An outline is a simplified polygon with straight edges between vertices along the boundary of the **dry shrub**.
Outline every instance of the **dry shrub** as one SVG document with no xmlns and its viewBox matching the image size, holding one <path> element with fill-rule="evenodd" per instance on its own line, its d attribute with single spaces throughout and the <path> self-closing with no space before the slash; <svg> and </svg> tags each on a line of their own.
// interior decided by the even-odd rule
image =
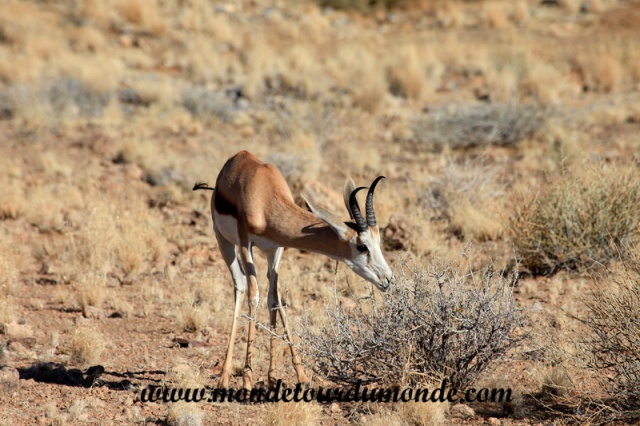
<svg viewBox="0 0 640 426">
<path fill-rule="evenodd" d="M 387 85 L 383 74 L 372 69 L 370 73 L 363 74 L 368 76 L 368 79 L 359 84 L 354 84 L 352 96 L 354 105 L 362 110 L 372 114 L 376 113 L 380 108 L 387 94 Z"/>
<path fill-rule="evenodd" d="M 131 90 L 124 93 L 130 95 L 131 99 L 126 99 L 130 102 L 148 106 L 152 104 L 157 104 L 161 107 L 167 109 L 173 106 L 177 97 L 175 86 L 170 79 L 168 79 L 153 75 L 148 78 L 141 78 L 131 81 Z M 122 101 L 123 96 L 123 91 L 120 96 Z"/>
<path fill-rule="evenodd" d="M 115 11 L 110 2 L 106 2 L 103 0 L 74 0 L 71 12 L 72 17 L 79 21 L 87 21 L 96 24 L 102 28 L 108 28 L 114 20 Z"/>
<path fill-rule="evenodd" d="M 403 424 L 419 426 L 427 425 L 434 426 L 445 424 L 446 416 L 449 407 L 449 403 L 435 403 L 413 402 L 407 402 L 405 403 L 398 404 L 397 408 L 399 416 L 404 421 Z"/>
<path fill-rule="evenodd" d="M 316 403 L 294 403 L 278 402 L 269 406 L 265 417 L 265 424 L 271 426 L 280 426 L 303 425 L 319 424 L 321 419 L 322 409 L 320 405 Z"/>
<path fill-rule="evenodd" d="M 72 335 L 70 345 L 70 361 L 75 364 L 94 364 L 100 362 L 101 357 L 106 345 L 104 337 L 96 325 L 88 322 L 84 322 L 77 326 Z"/>
<path fill-rule="evenodd" d="M 640 202 L 640 180 L 634 166 L 616 165 L 591 167 L 579 172 L 566 172 L 556 181 L 551 183 L 545 194 L 531 194 L 516 201 L 509 226 L 518 254 L 522 259 L 522 264 L 535 274 L 549 274 L 561 269 L 585 269 L 604 264 L 624 254 L 624 248 L 637 240 L 640 215 L 637 207 Z"/>
<path fill-rule="evenodd" d="M 91 306 L 101 308 L 105 298 L 105 288 L 106 276 L 98 273 L 87 273 L 80 276 L 78 281 L 74 283 L 77 294 L 77 298 L 80 303 L 80 307 L 83 309 L 87 306 Z"/>
<path fill-rule="evenodd" d="M 26 194 L 26 199 L 28 207 L 24 213 L 24 218 L 42 233 L 46 233 L 54 231 L 61 232 L 70 228 L 75 219 L 73 215 L 74 210 L 82 208 L 83 199 L 78 188 L 71 185 L 46 183 L 30 189 Z"/>
<path fill-rule="evenodd" d="M 159 219 L 148 208 L 144 201 L 134 193 L 117 195 L 115 199 L 107 199 L 97 195 L 86 199 L 87 204 L 78 215 L 78 220 L 82 219 L 77 231 L 68 236 L 64 251 L 56 254 L 65 264 L 66 279 L 75 279 L 81 274 L 87 271 L 102 275 L 115 272 L 123 282 L 132 282 L 141 274 L 153 267 L 155 262 L 162 258 L 165 248 L 165 238 L 162 234 Z"/>
<path fill-rule="evenodd" d="M 144 134 L 144 131 L 136 132 L 133 135 L 122 143 L 121 148 L 115 157 L 115 161 L 121 163 L 136 163 L 144 172 L 144 180 L 151 185 L 156 186 L 164 185 L 181 179 L 181 175 L 176 165 L 176 157 L 172 155 L 169 148 L 166 144 Z"/>
<path fill-rule="evenodd" d="M 72 30 L 71 37 L 71 43 L 75 51 L 88 53 L 102 50 L 107 44 L 107 40 L 104 34 L 99 30 L 90 26 L 81 26 Z"/>
<path fill-rule="evenodd" d="M 196 404 L 182 401 L 170 404 L 168 409 L 168 413 L 166 421 L 168 425 L 175 426 L 200 426 L 204 424 L 205 414 Z"/>
<path fill-rule="evenodd" d="M 623 73 L 623 69 L 620 61 L 610 54 L 601 52 L 596 54 L 591 53 L 580 56 L 575 60 L 574 64 L 578 74 L 581 78 L 583 87 L 586 90 L 609 93 L 617 90 L 621 85 Z"/>
<path fill-rule="evenodd" d="M 588 358 L 587 366 L 602 381 L 602 388 L 606 390 L 611 398 L 609 402 L 615 409 L 615 416 L 628 419 L 640 419 L 640 252 L 636 249 L 632 252 L 630 261 L 623 262 L 620 269 L 606 276 L 598 277 L 596 289 L 583 299 L 589 311 L 579 320 L 587 327 L 589 334 L 584 345 Z"/>
<path fill-rule="evenodd" d="M 505 104 L 484 104 L 478 105 L 461 106 L 451 111 L 447 109 L 438 109 L 419 119 L 414 124 L 414 134 L 418 141 L 439 150 L 444 146 L 448 146 L 452 148 L 465 148 L 490 145 L 506 146 L 516 144 L 524 139 L 531 137 L 542 129 L 546 121 L 546 113 L 537 106 L 529 105 Z"/>
<path fill-rule="evenodd" d="M 411 45 L 402 49 L 393 59 L 395 60 L 389 66 L 387 72 L 387 76 L 390 92 L 394 95 L 416 100 L 421 100 L 425 91 L 426 73 L 422 66 L 419 53 L 415 45 Z"/>
<path fill-rule="evenodd" d="M 309 46 L 298 44 L 287 51 L 281 71 L 278 73 L 279 77 L 279 84 L 281 89 L 292 96 L 303 99 L 308 99 L 316 96 L 321 93 L 326 92 L 327 88 L 322 73 L 318 73 L 318 63 L 320 61 L 316 52 Z"/>
<path fill-rule="evenodd" d="M 503 235 L 503 226 L 497 213 L 497 205 L 491 201 L 487 201 L 481 205 L 474 204 L 468 200 L 459 200 L 453 209 L 450 221 L 450 226 L 453 233 L 467 241 L 490 241 L 497 240 Z"/>
<path fill-rule="evenodd" d="M 8 92 L 10 110 L 19 127 L 24 130 L 33 131 L 55 129 L 70 120 L 80 117 L 92 117 L 100 115 L 108 104 L 111 94 L 97 91 L 91 88 L 78 78 L 72 77 L 65 77 L 48 80 L 44 80 L 37 84 L 24 84 L 12 86 Z"/>
<path fill-rule="evenodd" d="M 213 117 L 226 122 L 232 121 L 236 114 L 235 108 L 229 99 L 221 92 L 199 87 L 193 87 L 183 91 L 182 95 L 184 107 L 194 116 L 205 120 Z"/>
<path fill-rule="evenodd" d="M 134 304 L 129 301 L 125 298 L 121 297 L 115 297 L 111 299 L 111 308 L 118 314 L 123 318 L 129 318 L 133 315 L 135 308 Z M 148 313 L 150 308 L 148 308 L 145 306 L 141 316 L 146 316 Z"/>
<path fill-rule="evenodd" d="M 68 415 L 67 419 L 71 421 L 87 421 L 87 417 L 84 412 L 87 407 L 87 401 L 78 399 L 74 399 L 68 409 Z"/>
<path fill-rule="evenodd" d="M 506 3 L 498 1 L 492 1 L 484 4 L 484 13 L 486 21 L 489 27 L 495 29 L 503 29 L 507 27 L 509 23 L 506 10 L 505 12 Z"/>
<path fill-rule="evenodd" d="M 527 66 L 522 79 L 519 84 L 519 88 L 520 96 L 524 99 L 530 98 L 543 105 L 549 105 L 558 102 L 562 90 L 566 90 L 571 86 L 571 82 L 562 74 L 558 68 L 550 64 L 540 61 L 532 61 Z"/>
<path fill-rule="evenodd" d="M 529 9 L 529 5 L 526 0 L 518 0 L 514 5 L 511 17 L 516 24 L 523 24 L 529 19 L 531 14 Z"/>
<path fill-rule="evenodd" d="M 350 44 L 339 49 L 327 62 L 327 71 L 334 80 L 337 87 L 350 94 L 354 106 L 373 114 L 379 110 L 388 92 L 384 69 L 378 57 L 371 53 L 371 46 L 359 44 Z"/>
<path fill-rule="evenodd" d="M 192 295 L 192 296 L 186 298 L 180 303 L 177 314 L 177 322 L 184 331 L 193 332 L 203 330 L 207 325 L 210 311 L 209 302 L 198 300 L 198 298 Z"/>
<path fill-rule="evenodd" d="M 467 260 L 464 254 L 461 258 L 411 270 L 407 276 L 403 263 L 395 286 L 376 303 L 373 295 L 359 300 L 354 296 L 356 307 L 343 308 L 336 297 L 334 306 L 326 307 L 328 323 L 320 324 L 317 332 L 312 329 L 308 315 L 304 315 L 301 329 L 306 353 L 313 358 L 315 371 L 333 382 L 353 385 L 358 382 L 405 386 L 426 384 L 441 378 L 447 378 L 453 388 L 464 388 L 475 380 L 477 376 L 517 345 L 523 339 L 514 334 L 522 322 L 511 291 L 515 275 L 504 276 L 490 268 L 482 272 L 473 271 L 463 272 L 462 261 Z"/>
<path fill-rule="evenodd" d="M 117 4 L 117 9 L 120 15 L 130 23 L 136 25 L 153 34 L 158 35 L 162 34 L 167 30 L 167 25 L 164 21 L 159 12 L 158 0 L 120 0 Z"/>
<path fill-rule="evenodd" d="M 570 391 L 576 387 L 572 377 L 566 367 L 559 365 L 554 367 L 553 367 L 543 376 L 543 380 L 541 388 L 541 394 L 544 396 L 550 396 L 565 397 L 569 395 Z"/>
<path fill-rule="evenodd" d="M 21 255 L 19 252 L 13 249 L 8 241 L 3 241 L 0 245 L 0 301 L 3 301 L 14 294 L 18 284 L 19 277 L 18 260 Z M 4 240 L 6 237 L 3 232 L 2 237 Z"/>
<path fill-rule="evenodd" d="M 494 240 L 500 237 L 503 231 L 503 226 L 498 213 L 499 201 L 504 198 L 507 184 L 503 182 L 502 169 L 497 164 L 493 164 L 484 158 L 472 160 L 465 158 L 464 162 L 448 161 L 443 168 L 441 176 L 432 179 L 425 192 L 421 197 L 421 203 L 426 206 L 434 218 L 446 220 L 449 224 L 450 230 L 461 238 L 480 241 L 485 240 Z"/>
<path fill-rule="evenodd" d="M 318 174 L 321 164 L 322 166 L 321 158 L 318 154 L 318 150 L 311 146 L 309 150 L 296 150 L 293 152 L 279 152 L 273 153 L 267 156 L 266 161 L 275 165 L 281 172 L 291 186 L 305 177 L 310 178 L 315 178 Z"/>
<path fill-rule="evenodd" d="M 17 317 L 16 311 L 18 306 L 13 296 L 0 293 L 0 334 L 5 333 L 7 325 L 11 323 L 16 321 Z"/>
<path fill-rule="evenodd" d="M 338 9 L 354 10 L 364 12 L 379 9 L 389 9 L 412 3 L 412 0 L 313 0 L 322 7 L 328 7 Z"/>
<path fill-rule="evenodd" d="M 0 176 L 0 185 L 3 189 L 0 198 L 0 220 L 15 219 L 24 214 L 27 210 L 28 205 L 26 201 L 22 182 L 20 178 L 22 174 L 21 167 L 14 164 L 7 158 L 0 166 L 4 171 Z"/>
</svg>

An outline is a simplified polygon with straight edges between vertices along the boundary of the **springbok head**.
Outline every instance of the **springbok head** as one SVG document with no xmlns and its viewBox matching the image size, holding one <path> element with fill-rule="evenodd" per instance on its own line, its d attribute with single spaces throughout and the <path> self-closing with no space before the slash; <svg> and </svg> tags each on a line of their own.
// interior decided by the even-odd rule
<svg viewBox="0 0 640 426">
<path fill-rule="evenodd" d="M 385 176 L 379 176 L 373 182 L 368 190 L 365 207 L 366 221 L 362 214 L 356 196 L 358 192 L 366 187 L 356 187 L 352 179 L 348 178 L 343 191 L 344 203 L 353 222 L 342 222 L 331 213 L 317 206 L 307 203 L 312 213 L 327 223 L 348 247 L 344 255 L 339 259 L 345 262 L 350 269 L 360 276 L 373 284 L 382 291 L 387 291 L 394 281 L 394 276 L 382 253 L 380 232 L 377 223 L 373 205 L 374 192 L 377 184 Z"/>
</svg>

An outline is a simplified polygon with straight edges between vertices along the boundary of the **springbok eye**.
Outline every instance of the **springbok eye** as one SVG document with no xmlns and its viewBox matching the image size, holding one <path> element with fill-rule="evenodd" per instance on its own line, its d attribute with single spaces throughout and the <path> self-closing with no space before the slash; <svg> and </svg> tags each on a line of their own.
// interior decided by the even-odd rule
<svg viewBox="0 0 640 426">
<path fill-rule="evenodd" d="M 366 252 L 368 251 L 368 247 L 366 245 L 362 244 L 361 244 L 356 247 L 358 251 L 362 252 Z"/>
</svg>

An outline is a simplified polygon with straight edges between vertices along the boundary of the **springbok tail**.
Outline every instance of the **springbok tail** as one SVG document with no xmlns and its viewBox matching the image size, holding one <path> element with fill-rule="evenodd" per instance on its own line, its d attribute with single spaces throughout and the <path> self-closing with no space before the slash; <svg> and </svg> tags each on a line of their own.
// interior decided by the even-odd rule
<svg viewBox="0 0 640 426">
<path fill-rule="evenodd" d="M 208 190 L 215 191 L 215 188 L 211 187 L 210 188 L 206 182 L 196 182 L 192 190 L 194 191 L 199 190 Z"/>
</svg>

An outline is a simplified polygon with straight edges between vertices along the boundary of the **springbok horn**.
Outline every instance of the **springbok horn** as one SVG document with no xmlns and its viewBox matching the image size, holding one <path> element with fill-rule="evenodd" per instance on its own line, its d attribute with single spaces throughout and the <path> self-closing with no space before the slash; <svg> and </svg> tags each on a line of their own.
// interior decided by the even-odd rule
<svg viewBox="0 0 640 426">
<path fill-rule="evenodd" d="M 349 199 L 350 210 L 358 228 L 361 231 L 366 231 L 367 227 L 367 224 L 364 219 L 361 213 L 356 196 L 357 192 L 363 189 L 366 189 L 366 187 L 358 187 L 351 192 Z"/>
<path fill-rule="evenodd" d="M 366 200 L 366 219 L 368 227 L 373 227 L 377 226 L 377 223 L 374 211 L 373 204 L 373 197 L 375 188 L 377 184 L 380 180 L 385 178 L 385 176 L 378 176 L 373 182 L 368 192 Z"/>
</svg>

